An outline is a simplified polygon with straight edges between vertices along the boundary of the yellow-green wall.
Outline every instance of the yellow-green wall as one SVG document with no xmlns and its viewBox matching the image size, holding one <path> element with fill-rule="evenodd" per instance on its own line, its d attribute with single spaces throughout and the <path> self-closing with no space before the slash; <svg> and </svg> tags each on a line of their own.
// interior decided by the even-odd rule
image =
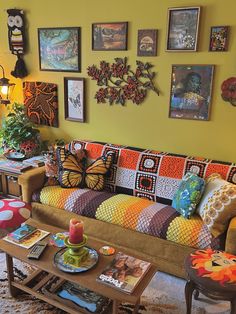
<svg viewBox="0 0 236 314">
<path fill-rule="evenodd" d="M 231 76 L 236 76 L 236 22 L 235 18 L 236 4 L 235 0 L 200 0 L 196 1 L 176 0 L 121 0 L 117 1 L 105 0 L 69 0 L 65 1 L 51 0 L 0 0 L 0 63 L 5 67 L 7 76 L 14 67 L 16 57 L 10 54 L 8 47 L 7 34 L 7 16 L 6 9 L 14 7 L 24 9 L 26 15 L 29 38 L 29 50 L 24 59 L 30 74 L 25 80 L 52 82 L 58 84 L 59 102 L 59 128 L 44 127 L 40 128 L 44 138 L 52 139 L 59 138 L 71 139 L 80 138 L 104 141 L 172 152 L 236 162 L 236 148 L 234 136 L 236 135 L 236 108 L 221 100 L 220 87 L 223 80 Z M 130 64 L 134 66 L 137 59 L 151 62 L 157 74 L 156 82 L 161 92 L 159 97 L 155 94 L 150 92 L 145 102 L 138 106 L 128 102 L 124 108 L 120 105 L 96 104 L 94 95 L 97 88 L 96 83 L 88 78 L 86 69 L 89 65 L 98 64 L 101 59 L 112 62 L 114 58 L 128 56 Z M 210 121 L 181 120 L 168 118 L 171 68 L 171 64 L 214 64 L 215 68 Z M 44 27 L 59 27 L 62 26 L 81 26 L 82 40 L 82 68 L 81 73 L 71 73 L 39 71 L 37 28 Z M 167 20 L 167 7 L 181 7 L 183 6 L 198 6 L 202 7 L 199 35 L 199 47 L 198 52 L 165 52 Z M 91 23 L 96 22 L 111 22 L 128 21 L 128 51 L 99 52 L 91 50 Z M 64 99 L 63 80 L 64 76 L 86 77 L 86 104 L 87 118 L 86 123 L 64 121 Z M 136 49 L 137 43 L 137 29 L 151 28 L 158 29 L 158 55 L 154 57 L 137 57 Z M 230 25 L 230 31 L 229 48 L 228 52 L 208 52 L 210 26 L 215 25 Z M 22 102 L 22 80 L 11 78 L 16 84 L 15 99 Z M 5 112 L 2 105 L 1 116 Z"/>
</svg>

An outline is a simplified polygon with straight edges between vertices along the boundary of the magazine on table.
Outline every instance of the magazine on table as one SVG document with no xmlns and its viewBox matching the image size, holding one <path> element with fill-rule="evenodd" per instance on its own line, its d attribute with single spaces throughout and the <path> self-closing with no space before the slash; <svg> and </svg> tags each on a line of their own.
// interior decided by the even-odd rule
<svg viewBox="0 0 236 314">
<path fill-rule="evenodd" d="M 121 252 L 118 252 L 115 257 L 112 261 L 97 278 L 97 281 L 103 283 L 120 290 L 126 293 L 132 293 L 135 288 L 144 276 L 150 267 L 152 263 L 147 262 L 125 254 Z"/>
<path fill-rule="evenodd" d="M 23 164 L 27 165 L 31 165 L 33 167 L 40 167 L 44 165 L 45 163 L 44 161 L 45 159 L 43 155 L 38 155 L 40 156 L 35 156 L 24 160 L 23 163 Z"/>
<path fill-rule="evenodd" d="M 46 236 L 51 233 L 44 230 L 38 229 L 37 230 L 22 240 L 23 241 L 18 242 L 14 240 L 8 235 L 3 238 L 4 240 L 13 244 L 15 244 L 19 246 L 27 249 L 31 248 L 34 244 L 46 237 Z"/>
<path fill-rule="evenodd" d="M 23 240 L 25 238 L 33 233 L 37 230 L 37 228 L 32 226 L 28 224 L 24 224 L 18 228 L 7 235 L 10 238 L 15 241 L 19 242 Z"/>
<path fill-rule="evenodd" d="M 22 162 L 15 161 L 9 160 L 0 160 L 0 169 L 3 170 L 11 172 L 18 174 L 19 174 L 31 168 L 33 167 L 29 164 L 25 164 Z"/>
</svg>

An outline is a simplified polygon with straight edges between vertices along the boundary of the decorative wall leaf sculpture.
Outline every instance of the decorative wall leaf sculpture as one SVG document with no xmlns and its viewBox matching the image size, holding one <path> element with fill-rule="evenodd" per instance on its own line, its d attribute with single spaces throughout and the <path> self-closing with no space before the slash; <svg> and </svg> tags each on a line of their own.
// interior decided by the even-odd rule
<svg viewBox="0 0 236 314">
<path fill-rule="evenodd" d="M 97 81 L 97 86 L 105 86 L 99 88 L 95 95 L 96 100 L 97 98 L 97 103 L 105 103 L 108 101 L 110 105 L 114 104 L 118 104 L 125 105 L 126 100 L 130 100 L 137 105 L 143 102 L 147 94 L 148 89 L 153 91 L 159 95 L 159 90 L 155 86 L 153 80 L 155 76 L 155 72 L 151 71 L 153 65 L 149 63 L 144 63 L 140 61 L 136 61 L 136 67 L 135 71 L 132 71 L 130 65 L 127 64 L 127 57 L 123 58 L 115 58 L 115 62 L 111 64 L 105 61 L 100 61 L 100 69 L 95 65 L 90 66 L 87 68 L 88 74 L 92 79 Z"/>
</svg>

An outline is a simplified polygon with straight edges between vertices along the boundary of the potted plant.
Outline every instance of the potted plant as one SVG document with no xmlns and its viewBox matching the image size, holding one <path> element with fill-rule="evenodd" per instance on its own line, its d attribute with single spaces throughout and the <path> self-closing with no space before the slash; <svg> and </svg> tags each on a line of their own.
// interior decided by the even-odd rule
<svg viewBox="0 0 236 314">
<path fill-rule="evenodd" d="M 24 105 L 17 103 L 13 103 L 12 110 L 7 116 L 2 123 L 2 127 L 0 131 L 0 137 L 2 149 L 4 153 L 11 151 L 17 151 L 23 153 L 26 157 L 30 157 L 37 154 L 40 150 L 40 143 L 41 145 L 40 136 L 40 132 L 34 125 L 26 114 L 26 109 Z"/>
</svg>

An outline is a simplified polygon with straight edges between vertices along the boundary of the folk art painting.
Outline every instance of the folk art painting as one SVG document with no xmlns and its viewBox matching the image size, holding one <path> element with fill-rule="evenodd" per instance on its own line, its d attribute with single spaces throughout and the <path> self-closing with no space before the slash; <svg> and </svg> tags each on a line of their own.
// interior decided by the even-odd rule
<svg viewBox="0 0 236 314">
<path fill-rule="evenodd" d="M 49 126 L 58 127 L 58 102 L 57 89 L 57 85 L 52 83 L 38 82 L 23 82 L 23 89 L 24 103 L 26 107 L 26 112 L 31 121 L 37 124 L 41 125 L 45 125 Z"/>
<path fill-rule="evenodd" d="M 212 84 L 214 65 L 172 65 L 172 71 L 171 85 L 170 102 L 169 117 L 174 118 L 184 119 L 205 120 L 209 120 L 211 98 Z"/>
<path fill-rule="evenodd" d="M 45 71 L 59 71 L 80 72 L 80 28 L 74 27 L 70 28 L 39 28 L 38 31 L 39 53 L 40 70 Z"/>
</svg>

